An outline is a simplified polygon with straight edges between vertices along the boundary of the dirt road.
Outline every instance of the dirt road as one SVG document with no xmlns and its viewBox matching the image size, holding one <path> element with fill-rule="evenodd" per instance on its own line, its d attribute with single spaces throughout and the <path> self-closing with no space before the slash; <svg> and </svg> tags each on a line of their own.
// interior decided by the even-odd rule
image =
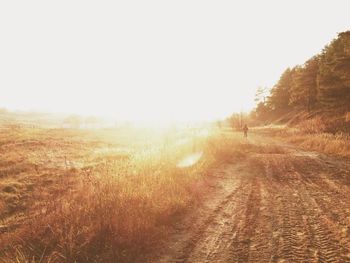
<svg viewBox="0 0 350 263">
<path fill-rule="evenodd" d="M 177 229 L 171 236 L 167 246 L 158 258 L 158 262 L 350 262 L 350 164 L 345 160 L 341 160 L 320 154 L 302 151 L 279 143 L 270 148 L 271 142 L 267 143 L 258 138 L 251 140 L 248 144 L 259 144 L 259 151 L 253 152 L 243 161 L 236 163 L 231 163 L 216 172 L 217 182 L 213 187 L 215 191 L 205 202 L 203 206 L 185 221 L 180 223 Z"/>
</svg>

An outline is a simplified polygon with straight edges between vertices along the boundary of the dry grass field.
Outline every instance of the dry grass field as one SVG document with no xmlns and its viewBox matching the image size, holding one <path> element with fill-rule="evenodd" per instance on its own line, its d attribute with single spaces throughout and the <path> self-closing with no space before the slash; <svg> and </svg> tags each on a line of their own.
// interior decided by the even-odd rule
<svg viewBox="0 0 350 263">
<path fill-rule="evenodd" d="M 346 157 L 348 153 L 340 150 L 348 143 L 347 138 L 321 134 L 314 136 L 282 127 L 273 127 L 253 130 L 248 139 L 244 139 L 241 133 L 223 129 L 199 127 L 195 128 L 154 130 L 143 128 L 125 128 L 92 130 L 11 128 L 1 128 L 0 137 L 0 262 L 243 262 L 350 262 L 350 220 L 348 195 L 350 191 L 350 169 Z M 330 139 L 326 145 L 336 147 L 328 151 L 318 145 L 326 138 Z"/>
<path fill-rule="evenodd" d="M 274 125 L 262 127 L 255 128 L 255 131 L 260 134 L 264 134 L 264 135 L 269 137 L 273 137 L 284 142 L 293 144 L 307 150 L 320 152 L 341 157 L 350 158 L 350 135 L 346 133 L 335 133 L 335 134 L 323 132 L 321 128 L 323 123 L 316 122 L 313 120 L 307 121 L 293 128 L 282 125 Z"/>
<path fill-rule="evenodd" d="M 233 140 L 228 141 L 220 135 L 207 129 L 155 130 L 134 128 L 94 130 L 34 129 L 9 127 L 0 130 L 0 239 L 1 249 L 0 254 L 3 262 L 99 262 L 132 261 L 135 256 L 142 254 L 164 237 L 173 220 L 187 210 L 194 207 L 206 191 L 205 179 L 211 168 L 231 157 L 230 153 L 243 154 L 229 147 Z"/>
</svg>

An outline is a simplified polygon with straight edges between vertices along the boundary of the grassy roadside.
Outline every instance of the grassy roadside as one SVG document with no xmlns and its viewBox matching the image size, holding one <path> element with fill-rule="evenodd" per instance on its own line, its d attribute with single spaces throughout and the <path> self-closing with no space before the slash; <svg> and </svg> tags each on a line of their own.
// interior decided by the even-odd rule
<svg viewBox="0 0 350 263">
<path fill-rule="evenodd" d="M 303 126 L 292 128 L 280 125 L 281 126 L 272 126 L 260 127 L 253 129 L 256 133 L 274 137 L 279 139 L 285 142 L 294 144 L 304 149 L 347 158 L 350 158 L 350 135 L 342 133 L 335 134 L 327 133 L 320 131 L 316 128 L 310 129 L 305 129 L 306 126 L 302 127 Z"/>
<path fill-rule="evenodd" d="M 17 227 L 0 235 L 1 250 L 0 255 L 0 262 L 130 262 L 163 240 L 173 221 L 175 216 L 180 216 L 200 202 L 207 189 L 206 180 L 212 168 L 230 160 L 244 157 L 246 145 L 242 143 L 241 136 L 230 132 L 212 132 L 207 136 L 194 136 L 192 132 L 186 131 L 161 135 L 145 131 L 96 131 L 90 132 L 53 130 L 18 130 L 14 138 L 8 133 L 1 134 L 0 141 L 2 152 L 2 169 L 10 169 L 18 164 L 17 155 L 21 155 L 27 168 L 17 172 L 3 174 L 0 179 L 1 196 L 9 195 L 17 200 L 14 204 L 8 196 L 0 211 L 4 222 L 6 216 L 16 217 L 20 212 L 29 216 Z M 178 161 L 194 152 L 201 152 L 201 159 L 187 167 L 177 167 Z M 14 187 L 14 191 L 6 192 L 10 184 Z M 14 209 L 8 209 L 11 203 Z M 27 195 L 26 198 L 17 197 Z"/>
</svg>

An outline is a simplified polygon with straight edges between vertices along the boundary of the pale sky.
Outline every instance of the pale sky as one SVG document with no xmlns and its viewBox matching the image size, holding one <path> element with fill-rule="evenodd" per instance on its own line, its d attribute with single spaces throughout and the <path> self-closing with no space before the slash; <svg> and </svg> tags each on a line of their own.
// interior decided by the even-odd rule
<svg viewBox="0 0 350 263">
<path fill-rule="evenodd" d="M 0 106 L 12 109 L 102 115 L 119 119 L 142 120 L 200 120 L 224 117 L 235 111 L 250 110 L 254 104 L 254 93 L 258 86 L 272 86 L 287 67 L 302 63 L 317 53 L 340 32 L 350 29 L 350 1 L 295 0 L 217 1 L 169 1 L 165 0 L 155 1 L 73 1 L 5 1 L 0 1 Z"/>
</svg>

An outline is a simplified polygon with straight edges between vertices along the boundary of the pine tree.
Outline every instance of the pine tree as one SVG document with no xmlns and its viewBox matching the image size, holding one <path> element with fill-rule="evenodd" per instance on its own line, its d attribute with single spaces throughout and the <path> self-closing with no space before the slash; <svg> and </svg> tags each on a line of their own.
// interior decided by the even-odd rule
<svg viewBox="0 0 350 263">
<path fill-rule="evenodd" d="M 278 82 L 271 90 L 271 95 L 268 102 L 270 108 L 276 111 L 286 110 L 287 109 L 291 107 L 289 105 L 291 88 L 292 86 L 293 76 L 295 73 L 295 69 L 293 69 L 287 68 L 281 76 L 279 81 Z"/>
<path fill-rule="evenodd" d="M 318 99 L 326 108 L 338 108 L 350 110 L 350 30 L 339 34 L 337 39 L 336 39 L 328 46 L 324 49 L 320 57 L 318 80 Z"/>
<path fill-rule="evenodd" d="M 315 56 L 309 60 L 302 66 L 298 66 L 294 68 L 294 72 L 291 91 L 290 100 L 290 104 L 294 106 L 294 107 L 307 109 L 310 112 L 315 106 L 317 99 L 316 100 L 317 94 L 317 80 L 319 57 Z"/>
</svg>

